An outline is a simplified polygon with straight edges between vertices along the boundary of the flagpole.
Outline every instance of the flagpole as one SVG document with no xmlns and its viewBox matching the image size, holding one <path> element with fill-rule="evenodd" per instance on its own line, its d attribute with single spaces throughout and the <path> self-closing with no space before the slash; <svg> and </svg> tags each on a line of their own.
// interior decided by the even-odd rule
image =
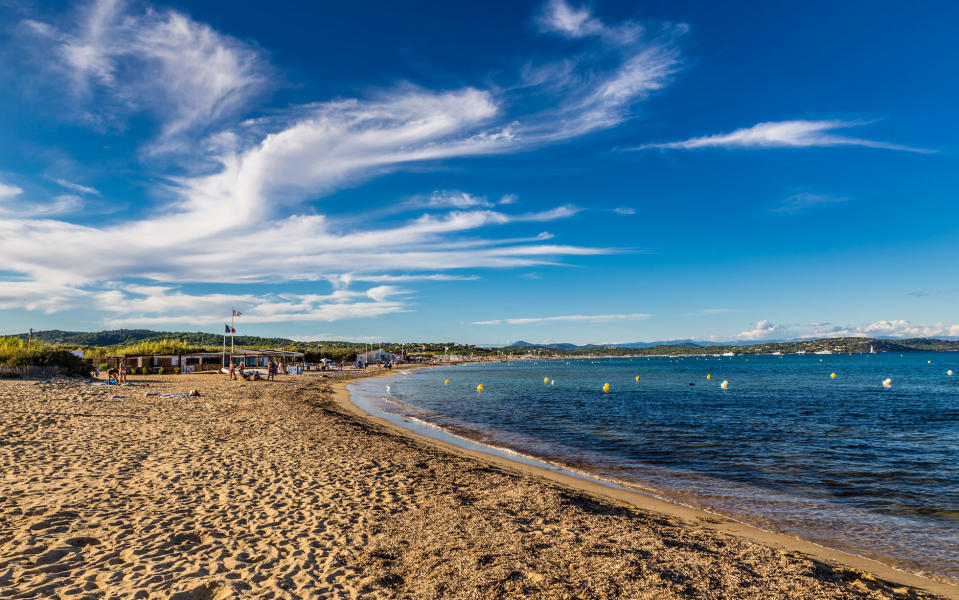
<svg viewBox="0 0 959 600">
<path fill-rule="evenodd" d="M 224 330 L 223 337 L 223 341 L 222 362 L 222 366 L 224 367 L 226 366 L 225 359 L 225 349 L 226 333 Z"/>
<path fill-rule="evenodd" d="M 234 325 L 235 315 L 236 311 L 233 308 L 231 319 L 231 353 L 235 353 L 235 343 L 234 345 L 235 329 Z"/>
</svg>

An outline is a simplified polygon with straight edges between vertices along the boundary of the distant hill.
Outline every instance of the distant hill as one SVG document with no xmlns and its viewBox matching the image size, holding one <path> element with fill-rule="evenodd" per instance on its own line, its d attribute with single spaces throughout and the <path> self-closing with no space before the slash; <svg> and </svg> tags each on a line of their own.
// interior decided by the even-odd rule
<svg viewBox="0 0 959 600">
<path fill-rule="evenodd" d="M 933 338 L 887 339 L 852 337 L 805 340 L 753 342 L 729 342 L 723 343 L 682 340 L 626 343 L 603 345 L 577 345 L 569 343 L 534 344 L 524 341 L 493 349 L 452 342 L 412 343 L 385 343 L 383 347 L 394 351 L 483 355 L 504 353 L 525 354 L 536 351 L 543 353 L 632 355 L 697 354 L 732 352 L 739 354 L 757 354 L 829 351 L 858 353 L 867 352 L 872 348 L 878 352 L 959 351 L 959 340 L 948 340 Z M 176 341 L 195 347 L 219 348 L 223 340 L 222 333 L 188 332 L 168 332 L 137 329 L 121 329 L 97 332 L 82 332 L 55 330 L 33 332 L 34 339 L 68 346 L 91 347 L 112 347 L 133 345 L 143 342 L 157 342 Z M 282 338 L 271 338 L 255 336 L 235 336 L 234 343 L 240 347 L 282 348 L 330 352 L 336 349 L 362 350 L 368 347 L 366 343 L 343 341 L 317 341 L 305 342 Z M 26 339 L 27 333 L 22 333 L 17 336 Z"/>
<path fill-rule="evenodd" d="M 121 329 L 95 332 L 82 332 L 54 330 L 37 331 L 33 333 L 34 338 L 45 342 L 69 345 L 102 347 L 127 345 L 142 342 L 155 342 L 171 340 L 180 341 L 197 346 L 213 347 L 221 345 L 223 340 L 223 334 L 196 332 L 169 332 L 138 329 Z M 293 340 L 282 338 L 267 338 L 255 336 L 235 336 L 234 344 L 245 346 L 254 346 L 275 347 L 296 344 Z M 22 333 L 17 336 L 25 340 L 28 334 Z"/>
<path fill-rule="evenodd" d="M 560 351 L 576 354 L 592 353 L 613 354 L 707 354 L 729 352 L 740 354 L 757 354 L 831 351 L 838 353 L 864 353 L 873 349 L 878 352 L 959 351 L 959 341 L 931 338 L 883 339 L 854 337 L 850 338 L 824 338 L 820 339 L 766 342 L 695 342 L 691 340 L 678 340 L 659 342 L 644 342 L 601 345 L 593 344 L 578 346 L 571 344 L 532 344 L 525 342 L 499 348 L 502 353 L 527 353 L 533 351 L 553 352 Z"/>
<path fill-rule="evenodd" d="M 645 348 L 659 346 L 686 346 L 697 347 L 705 345 L 725 345 L 725 343 L 705 342 L 696 342 L 688 339 L 684 340 L 657 341 L 649 342 L 639 342 L 608 344 L 592 344 L 578 345 L 570 343 L 556 343 L 534 344 L 523 341 L 518 341 L 508 346 L 510 347 L 525 347 L 548 348 L 560 350 L 586 349 L 595 348 Z"/>
</svg>

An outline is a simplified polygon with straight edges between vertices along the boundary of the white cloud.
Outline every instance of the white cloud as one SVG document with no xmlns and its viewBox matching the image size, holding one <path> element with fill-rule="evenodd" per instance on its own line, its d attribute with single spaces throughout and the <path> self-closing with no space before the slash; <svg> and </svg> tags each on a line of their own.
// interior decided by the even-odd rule
<svg viewBox="0 0 959 600">
<path fill-rule="evenodd" d="M 500 205 L 510 205 L 514 204 L 518 202 L 518 196 L 515 194 L 504 194 L 497 203 Z"/>
<path fill-rule="evenodd" d="M 21 309 L 41 311 L 48 314 L 64 310 L 91 299 L 92 293 L 73 286 L 67 285 L 57 282 L 45 281 L 41 279 L 33 280 L 8 280 L 0 279 L 0 309 L 4 310 Z"/>
<path fill-rule="evenodd" d="M 923 337 L 959 337 L 959 324 L 938 323 L 930 325 L 911 322 L 907 320 L 882 320 L 862 325 L 852 325 L 831 326 L 828 322 L 809 323 L 804 326 L 785 326 L 775 325 L 764 319 L 754 324 L 753 329 L 739 333 L 736 339 L 758 341 L 772 339 L 806 339 L 852 337 L 887 337 L 900 338 Z"/>
<path fill-rule="evenodd" d="M 592 17 L 588 8 L 574 8 L 562 0 L 550 0 L 545 6 L 538 19 L 542 31 L 558 33 L 568 37 L 576 38 L 600 33 L 604 28 L 603 24 L 598 20 Z"/>
<path fill-rule="evenodd" d="M 738 333 L 737 339 L 744 340 L 759 340 L 768 339 L 774 337 L 781 337 L 786 335 L 786 329 L 780 326 L 775 325 L 767 320 L 762 320 L 753 324 L 753 329 Z"/>
<path fill-rule="evenodd" d="M 84 202 L 81 197 L 71 194 L 63 194 L 54 197 L 51 202 L 31 202 L 19 201 L 15 203 L 1 203 L 4 199 L 0 189 L 0 216 L 14 218 L 48 217 L 75 213 L 83 208 Z M 19 196 L 18 192 L 7 199 Z"/>
<path fill-rule="evenodd" d="M 23 193 L 23 189 L 17 186 L 0 182 L 0 202 L 1 202 L 17 197 Z"/>
<path fill-rule="evenodd" d="M 744 312 L 738 309 L 726 308 L 705 308 L 698 311 L 697 310 L 697 314 L 707 315 L 720 314 L 731 313 Z"/>
<path fill-rule="evenodd" d="M 38 51 L 51 53 L 58 59 L 52 66 L 72 82 L 72 93 L 85 102 L 85 119 L 98 124 L 109 123 L 119 114 L 146 110 L 158 116 L 162 122 L 159 138 L 150 146 L 153 153 L 184 149 L 183 141 L 225 117 L 235 114 L 268 85 L 267 69 L 257 50 L 173 10 L 147 9 L 138 13 L 119 0 L 97 0 L 80 11 L 73 27 L 62 31 L 48 24 L 27 20 L 24 24 L 49 44 Z"/>
<path fill-rule="evenodd" d="M 494 205 L 483 197 L 475 196 L 468 193 L 456 191 L 435 191 L 429 197 L 424 204 L 429 207 L 454 208 L 466 208 L 479 207 L 488 208 Z"/>
<path fill-rule="evenodd" d="M 829 337 L 863 336 L 870 337 L 900 337 L 904 338 L 945 336 L 952 337 L 959 336 L 959 324 L 952 324 L 938 323 L 930 325 L 912 322 L 901 320 L 880 320 L 861 326 L 847 325 L 830 329 L 827 333 Z"/>
<path fill-rule="evenodd" d="M 572 39 L 597 36 L 615 44 L 625 44 L 635 41 L 642 33 L 642 26 L 632 22 L 626 22 L 617 26 L 608 26 L 591 14 L 589 8 L 585 7 L 575 8 L 563 0 L 549 0 L 544 6 L 537 20 L 540 30 L 545 33 L 553 33 Z"/>
<path fill-rule="evenodd" d="M 634 314 L 578 315 L 567 315 L 544 317 L 518 318 L 508 318 L 473 322 L 474 325 L 499 325 L 538 324 L 556 322 L 589 322 L 593 323 L 606 322 L 612 322 L 647 319 L 653 316 L 649 314 L 632 313 Z"/>
<path fill-rule="evenodd" d="M 174 11 L 149 9 L 139 13 L 119 2 L 98 0 L 82 16 L 77 25 L 63 28 L 27 20 L 61 75 L 73 81 L 73 94 L 95 124 L 143 111 L 157 118 L 161 131 L 149 144 L 151 151 L 173 152 L 182 160 L 203 165 L 203 173 L 161 178 L 151 192 L 162 201 L 129 220 L 82 225 L 50 217 L 81 206 L 79 196 L 63 195 L 41 212 L 21 212 L 0 220 L 0 250 L 6 268 L 27 285 L 59 286 L 64 302 L 51 309 L 66 310 L 103 293 L 125 312 L 130 318 L 155 319 L 161 312 L 148 312 L 150 299 L 132 297 L 104 283 L 131 278 L 172 285 L 196 281 L 219 283 L 351 280 L 372 283 L 429 271 L 437 274 L 457 269 L 525 267 L 560 264 L 563 257 L 603 254 L 613 250 L 545 243 L 552 235 L 501 240 L 485 232 L 500 225 L 545 222 L 575 216 L 581 209 L 570 204 L 513 215 L 497 208 L 515 203 L 515 196 L 505 195 L 497 203 L 463 192 L 434 195 L 431 208 L 441 211 L 398 223 L 375 225 L 368 220 L 353 226 L 318 213 L 323 196 L 389 172 L 446 159 L 513 153 L 611 127 L 628 118 L 631 106 L 667 84 L 680 61 L 673 31 L 645 41 L 636 25 L 605 26 L 582 42 L 597 48 L 569 60 L 560 77 L 536 78 L 556 65 L 530 69 L 519 85 L 432 91 L 406 84 L 364 98 L 340 99 L 291 107 L 225 127 L 269 82 L 268 68 L 255 49 Z M 182 319 L 211 317 L 222 312 L 202 307 L 228 298 L 206 297 L 183 307 Z M 278 315 L 332 316 L 351 314 L 346 308 L 328 309 L 325 301 L 308 308 L 279 310 Z M 166 290 L 151 301 L 167 303 L 162 315 L 171 319 L 182 294 Z M 249 300 L 263 316 L 273 301 L 264 296 Z M 94 188 L 56 180 L 76 193 L 95 194 Z M 530 113 L 508 114 L 518 106 L 537 106 Z M 384 307 L 385 299 L 361 300 Z"/>
<path fill-rule="evenodd" d="M 732 148 L 789 148 L 835 146 L 848 145 L 924 153 L 930 151 L 884 142 L 836 135 L 833 130 L 859 126 L 864 123 L 835 120 L 792 120 L 794 121 L 765 122 L 729 133 L 692 138 L 682 141 L 663 143 L 645 144 L 636 150 L 657 148 L 664 149 Z"/>
<path fill-rule="evenodd" d="M 314 321 L 333 321 L 355 318 L 366 318 L 410 310 L 404 298 L 409 292 L 392 286 L 373 286 L 365 291 L 336 290 L 328 294 L 271 294 L 264 296 L 245 294 L 216 294 L 194 295 L 161 286 L 127 286 L 96 293 L 95 300 L 102 309 L 121 316 L 110 317 L 104 323 L 113 327 L 155 326 L 161 324 L 199 325 L 219 322 L 235 306 L 243 312 L 242 323 L 260 323 Z"/>
<path fill-rule="evenodd" d="M 848 198 L 829 194 L 805 193 L 800 193 L 789 197 L 784 200 L 777 206 L 770 211 L 774 213 L 785 214 L 793 214 L 817 207 L 839 204 L 848 201 Z"/>
<path fill-rule="evenodd" d="M 77 193 L 98 196 L 102 194 L 94 188 L 65 180 L 64 179 L 52 178 L 53 181 L 63 187 Z"/>
<path fill-rule="evenodd" d="M 629 207 L 618 207 L 613 209 L 613 212 L 623 215 L 632 215 L 636 214 L 636 209 Z"/>
</svg>

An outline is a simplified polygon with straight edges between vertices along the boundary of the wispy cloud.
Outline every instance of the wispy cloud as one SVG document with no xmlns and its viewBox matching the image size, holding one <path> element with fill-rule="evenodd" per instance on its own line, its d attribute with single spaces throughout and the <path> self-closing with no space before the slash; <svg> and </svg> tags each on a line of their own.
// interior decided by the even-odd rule
<svg viewBox="0 0 959 600">
<path fill-rule="evenodd" d="M 742 310 L 729 308 L 705 308 L 697 311 L 692 314 L 708 315 L 721 314 L 732 313 L 736 313 L 743 312 Z"/>
<path fill-rule="evenodd" d="M 71 194 L 56 195 L 50 202 L 41 202 L 25 201 L 19 198 L 24 194 L 22 188 L 12 185 L 0 183 L 0 216 L 7 218 L 22 218 L 47 217 L 74 213 L 83 207 L 84 203 L 81 197 Z M 14 203 L 8 202 L 15 198 L 19 199 Z"/>
<path fill-rule="evenodd" d="M 836 130 L 859 126 L 866 124 L 862 122 L 835 120 L 793 120 L 777 122 L 765 122 L 729 133 L 690 138 L 682 141 L 646 144 L 633 149 L 637 150 L 652 149 L 745 148 L 800 148 L 804 147 L 857 146 L 893 150 L 926 153 L 932 151 L 924 149 L 884 142 L 843 136 L 832 132 Z"/>
<path fill-rule="evenodd" d="M 54 178 L 50 179 L 59 185 L 76 193 L 98 196 L 102 196 L 100 192 L 94 188 L 62 179 Z"/>
<path fill-rule="evenodd" d="M 839 204 L 850 200 L 846 197 L 829 194 L 807 193 L 799 193 L 787 198 L 769 212 L 780 214 L 793 214 L 805 211 L 813 208 Z"/>
<path fill-rule="evenodd" d="M 71 82 L 71 93 L 83 102 L 82 118 L 97 125 L 111 125 L 119 116 L 145 110 L 159 117 L 162 123 L 158 138 L 151 143 L 150 152 L 165 152 L 183 149 L 184 139 L 206 130 L 213 124 L 248 106 L 249 101 L 269 85 L 268 69 L 256 49 L 175 11 L 149 8 L 139 13 L 120 0 L 97 0 L 78 10 L 77 17 L 68 29 L 61 30 L 50 24 L 27 19 L 22 24 L 45 43 L 37 49 L 56 58 L 49 66 Z"/>
<path fill-rule="evenodd" d="M 641 320 L 651 318 L 651 314 L 634 313 L 632 314 L 577 315 L 567 315 L 543 317 L 532 317 L 499 319 L 473 322 L 474 325 L 503 325 L 538 324 L 556 322 L 594 322 L 592 323 L 637 320 Z"/>
<path fill-rule="evenodd" d="M 349 273 L 345 273 L 332 278 L 333 281 L 347 285 L 356 282 L 385 283 L 410 282 L 421 281 L 473 281 L 481 278 L 477 275 L 461 275 L 432 273 L 410 274 L 369 275 Z"/>
<path fill-rule="evenodd" d="M 0 202 L 14 198 L 22 194 L 23 193 L 23 189 L 15 185 L 7 184 L 0 182 Z"/>
<path fill-rule="evenodd" d="M 354 318 L 365 318 L 410 310 L 403 298 L 410 292 L 391 286 L 381 285 L 362 291 L 336 290 L 328 294 L 273 294 L 264 296 L 213 294 L 198 295 L 184 293 L 167 286 L 129 286 L 97 293 L 93 296 L 101 308 L 119 316 L 107 318 L 106 324 L 116 327 L 137 326 L 155 326 L 161 324 L 206 324 L 222 319 L 225 306 L 235 306 L 243 311 L 243 323 L 258 323 L 316 321 L 328 322 Z"/>
<path fill-rule="evenodd" d="M 618 207 L 613 209 L 613 212 L 623 215 L 632 215 L 636 214 L 636 209 L 629 207 Z"/>
<path fill-rule="evenodd" d="M 198 281 L 213 283 L 314 281 L 318 285 L 386 282 L 392 277 L 430 281 L 449 271 L 480 268 L 512 268 L 562 264 L 564 257 L 606 254 L 615 250 L 547 243 L 551 235 L 503 239 L 494 229 L 507 224 L 539 223 L 575 217 L 581 209 L 570 204 L 521 213 L 508 211 L 516 196 L 506 195 L 495 201 L 465 192 L 438 192 L 425 199 L 428 214 L 389 223 L 339 220 L 318 213 L 323 196 L 392 172 L 451 159 L 516 153 L 615 126 L 630 117 L 632 106 L 667 85 L 682 62 L 677 42 L 684 28 L 665 26 L 648 39 L 636 23 L 609 25 L 592 16 L 542 31 L 580 39 L 571 58 L 526 69 L 514 85 L 432 90 L 405 83 L 358 98 L 343 98 L 288 107 L 239 121 L 254 99 L 271 85 L 272 70 L 258 49 L 172 10 L 130 7 L 119 1 L 96 0 L 63 27 L 30 19 L 21 23 L 39 42 L 40 59 L 56 76 L 51 86 L 69 82 L 73 107 L 94 127 L 121 126 L 135 114 L 154 118 L 159 130 L 145 142 L 148 153 L 166 153 L 191 167 L 175 178 L 158 173 L 151 193 L 164 201 L 128 220 L 82 225 L 52 216 L 82 206 L 80 194 L 95 195 L 96 189 L 57 179 L 77 195 L 59 197 L 46 213 L 20 213 L 0 220 L 0 253 L 5 257 L 4 268 L 16 274 L 18 287 L 59 285 L 59 304 L 43 304 L 44 310 L 68 310 L 110 291 L 105 282 L 135 278 L 169 286 Z M 121 296 L 108 306 L 121 307 L 131 318 L 154 319 L 161 313 L 146 313 L 147 299 Z M 271 318 L 355 314 L 345 310 L 324 309 L 329 300 L 299 311 L 276 311 Z M 231 299 L 212 295 L 193 307 Z M 185 294 L 172 292 L 160 297 L 171 304 Z M 83 253 L 63 253 L 63 247 L 83 248 Z M 266 306 L 272 301 L 264 295 L 253 305 Z M 563 2 L 551 2 L 551 10 L 563 11 Z"/>
<path fill-rule="evenodd" d="M 644 33 L 641 24 L 629 21 L 613 26 L 607 25 L 593 15 L 588 7 L 575 7 L 563 0 L 549 0 L 544 6 L 537 19 L 540 30 L 545 33 L 550 33 L 573 39 L 597 36 L 613 44 L 621 45 L 634 42 Z"/>
<path fill-rule="evenodd" d="M 429 197 L 425 199 L 424 205 L 428 207 L 451 208 L 469 208 L 478 207 L 489 208 L 494 205 L 484 197 L 476 196 L 465 192 L 464 191 L 435 191 Z"/>
</svg>

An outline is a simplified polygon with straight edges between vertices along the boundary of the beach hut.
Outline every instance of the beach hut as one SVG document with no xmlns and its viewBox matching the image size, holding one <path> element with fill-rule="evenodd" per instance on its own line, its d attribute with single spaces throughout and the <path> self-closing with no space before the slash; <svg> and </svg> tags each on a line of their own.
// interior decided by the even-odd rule
<svg viewBox="0 0 959 600">
<path fill-rule="evenodd" d="M 238 349 L 231 352 L 204 352 L 177 354 L 165 354 L 109 356 L 106 361 L 109 367 L 118 367 L 121 360 L 126 359 L 131 374 L 182 373 L 217 372 L 225 368 L 231 360 L 238 366 L 242 361 L 246 369 L 259 368 L 265 370 L 270 360 L 283 364 L 288 373 L 291 366 L 294 372 L 302 372 L 304 366 L 305 354 L 300 352 L 260 349 Z"/>
</svg>

